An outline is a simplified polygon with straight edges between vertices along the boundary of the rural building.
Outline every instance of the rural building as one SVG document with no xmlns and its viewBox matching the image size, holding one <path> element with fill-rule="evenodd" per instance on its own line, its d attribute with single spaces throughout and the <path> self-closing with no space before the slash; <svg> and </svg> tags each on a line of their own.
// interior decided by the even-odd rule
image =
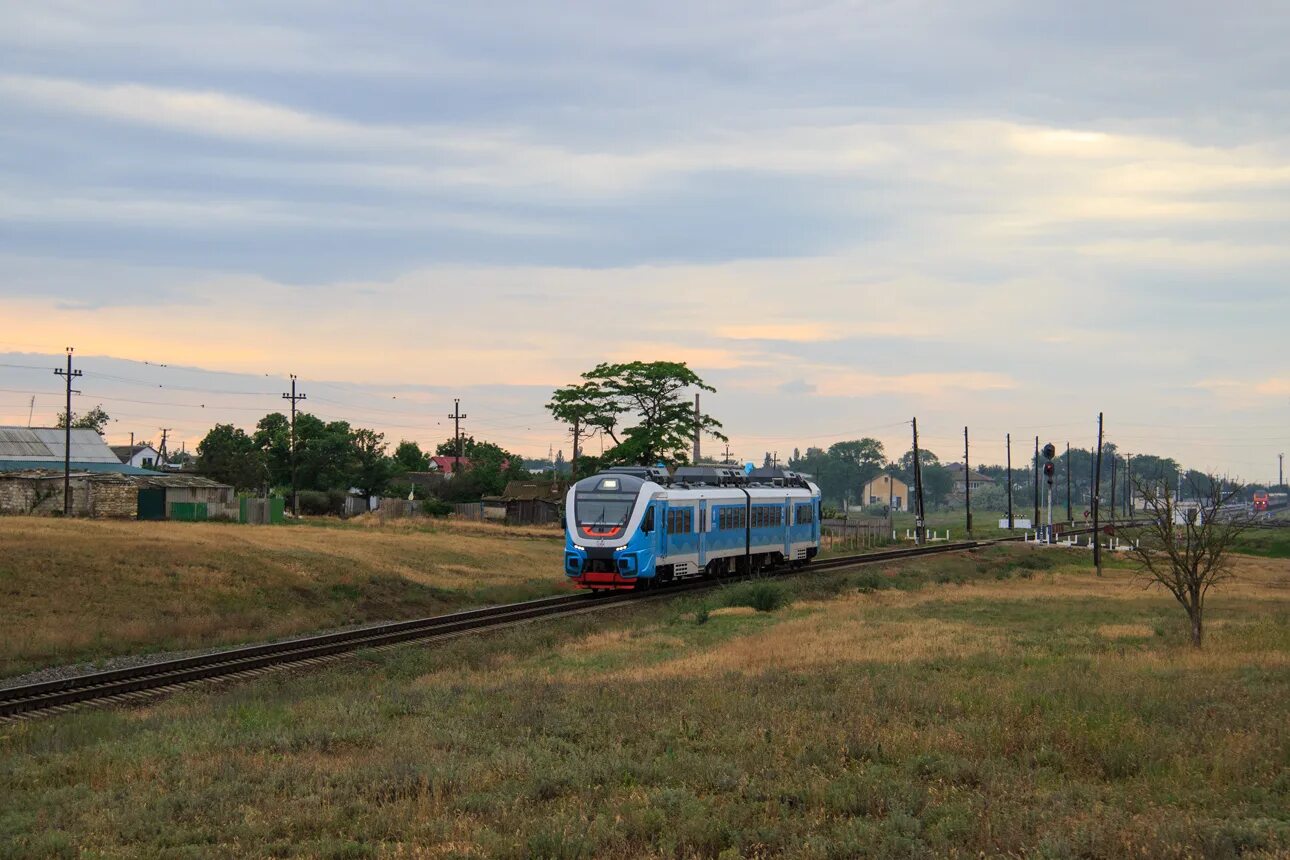
<svg viewBox="0 0 1290 860">
<path fill-rule="evenodd" d="M 966 481 L 964 477 L 964 465 L 959 463 L 950 463 L 946 467 L 953 479 L 952 494 L 961 497 L 965 494 L 965 485 L 974 491 L 981 488 L 994 485 L 994 479 L 973 470 Z"/>
<path fill-rule="evenodd" d="M 157 468 L 160 461 L 160 454 L 154 447 L 146 443 L 131 445 L 119 445 L 111 446 L 111 449 L 122 463 L 144 469 Z"/>
<path fill-rule="evenodd" d="M 447 475 L 451 475 L 455 473 L 465 471 L 471 468 L 471 462 L 469 457 L 443 456 L 430 456 L 429 471 Z"/>
<path fill-rule="evenodd" d="M 69 485 L 73 515 L 95 517 L 139 517 L 144 519 L 237 517 L 238 512 L 232 487 L 208 479 L 188 475 L 162 474 L 125 463 L 94 429 L 72 429 L 71 434 Z M 50 514 L 64 511 L 64 462 L 66 431 L 59 428 L 0 427 L 0 514 Z"/>
<path fill-rule="evenodd" d="M 66 447 L 66 431 L 61 428 L 32 428 L 13 426 L 0 426 L 0 472 L 52 469 L 63 472 Z M 110 472 L 120 474 L 153 474 L 143 469 L 123 462 L 94 429 L 71 429 L 70 468 L 76 472 Z"/>
<path fill-rule="evenodd" d="M 909 490 L 906 484 L 897 477 L 884 473 L 877 476 L 863 486 L 861 493 L 861 501 L 864 506 L 879 504 L 884 505 L 890 504 L 892 511 L 904 511 L 908 509 Z"/>
<path fill-rule="evenodd" d="M 562 481 L 529 480 L 525 481 L 509 481 L 501 496 L 484 498 L 484 507 L 503 508 L 505 521 L 508 525 L 535 525 L 558 524 L 560 520 L 560 510 L 568 485 Z"/>
<path fill-rule="evenodd" d="M 209 519 L 238 519 L 239 507 L 232 487 L 198 476 L 150 473 L 142 475 L 73 470 L 69 482 L 74 516 L 101 517 L 202 520 Z M 61 514 L 64 510 L 64 475 L 61 469 L 36 469 L 0 472 L 0 514 Z"/>
<path fill-rule="evenodd" d="M 73 515 L 87 517 L 135 517 L 138 505 L 139 491 L 130 476 L 112 472 L 73 471 L 69 481 Z M 0 514 L 37 515 L 62 514 L 64 510 L 64 474 L 62 469 L 32 469 L 0 472 Z"/>
<path fill-rule="evenodd" d="M 240 505 L 232 487 L 207 478 L 194 475 L 172 473 L 131 477 L 132 482 L 138 490 L 137 513 L 139 519 L 174 519 L 191 520 L 224 519 L 235 520 L 239 518 Z"/>
</svg>

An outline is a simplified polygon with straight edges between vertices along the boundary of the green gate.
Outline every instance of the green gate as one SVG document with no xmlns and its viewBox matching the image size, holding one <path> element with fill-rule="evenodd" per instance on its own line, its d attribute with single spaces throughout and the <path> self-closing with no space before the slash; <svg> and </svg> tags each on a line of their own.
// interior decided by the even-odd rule
<svg viewBox="0 0 1290 860">
<path fill-rule="evenodd" d="M 166 500 L 166 492 L 164 488 L 146 488 L 138 490 L 137 519 L 142 520 L 166 520 L 165 504 Z"/>
</svg>

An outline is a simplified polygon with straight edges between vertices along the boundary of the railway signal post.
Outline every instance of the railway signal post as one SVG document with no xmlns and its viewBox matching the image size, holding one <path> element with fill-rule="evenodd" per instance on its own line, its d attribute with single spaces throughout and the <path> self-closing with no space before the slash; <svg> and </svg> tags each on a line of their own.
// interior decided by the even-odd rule
<svg viewBox="0 0 1290 860">
<path fill-rule="evenodd" d="M 1056 447 L 1051 443 L 1046 443 L 1041 451 L 1046 461 L 1043 466 L 1047 487 L 1047 515 L 1045 531 L 1045 541 L 1050 544 L 1053 539 L 1052 502 L 1055 467 L 1053 460 L 1056 454 Z"/>
</svg>

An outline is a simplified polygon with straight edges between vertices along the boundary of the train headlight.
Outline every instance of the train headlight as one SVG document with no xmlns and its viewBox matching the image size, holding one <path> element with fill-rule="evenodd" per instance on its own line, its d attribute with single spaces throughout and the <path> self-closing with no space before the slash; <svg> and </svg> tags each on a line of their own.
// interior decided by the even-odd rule
<svg viewBox="0 0 1290 860">
<path fill-rule="evenodd" d="M 580 552 L 585 552 L 585 547 L 575 544 L 574 543 L 573 548 L 573 549 Z"/>
</svg>

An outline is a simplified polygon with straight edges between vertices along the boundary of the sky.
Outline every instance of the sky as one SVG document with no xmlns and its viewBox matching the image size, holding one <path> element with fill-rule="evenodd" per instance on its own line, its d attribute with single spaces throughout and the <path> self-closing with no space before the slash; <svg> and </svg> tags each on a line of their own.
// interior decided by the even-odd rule
<svg viewBox="0 0 1290 860">
<path fill-rule="evenodd" d="M 159 437 L 162 426 L 191 449 L 217 421 L 251 428 L 298 376 L 310 411 L 430 445 L 446 437 L 457 397 L 469 432 L 534 457 L 569 444 L 543 409 L 551 391 L 601 361 L 683 359 L 718 390 L 703 397 L 741 460 L 868 435 L 900 454 L 916 414 L 923 442 L 946 461 L 961 456 L 963 426 L 972 427 L 974 462 L 1002 462 L 1004 435 L 1090 447 L 1103 411 L 1109 441 L 1250 481 L 1271 479 L 1290 431 L 1290 3 L 885 0 L 881 2 L 411 3 L 4 2 L 0 2 L 0 423 L 51 423 L 60 407 L 61 381 L 51 373 L 70 345 L 83 372 L 74 409 L 105 406 L 110 442 Z"/>
</svg>

